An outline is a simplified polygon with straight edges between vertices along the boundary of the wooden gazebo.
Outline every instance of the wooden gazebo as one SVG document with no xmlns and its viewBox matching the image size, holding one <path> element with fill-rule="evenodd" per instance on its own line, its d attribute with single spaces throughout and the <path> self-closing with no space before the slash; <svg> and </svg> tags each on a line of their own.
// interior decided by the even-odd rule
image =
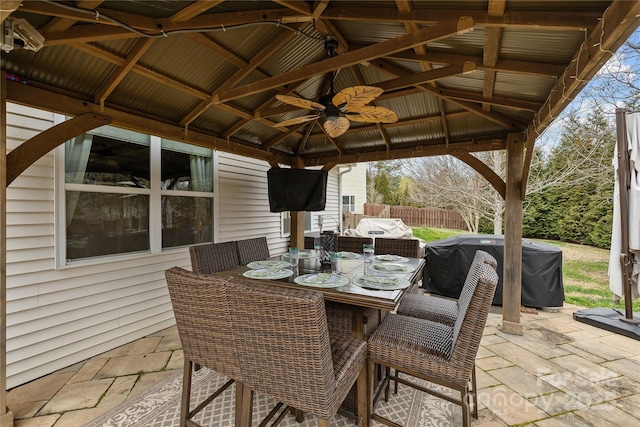
<svg viewBox="0 0 640 427">
<path fill-rule="evenodd" d="M 498 0 L 443 2 L 397 0 L 368 2 L 328 0 L 308 1 L 70 1 L 2 0 L 0 21 L 14 30 L 15 38 L 3 41 L 1 90 L 0 211 L 2 336 L 0 340 L 1 390 L 5 390 L 6 240 L 6 187 L 26 168 L 49 151 L 78 134 L 106 124 L 267 161 L 273 166 L 286 165 L 297 168 L 320 166 L 328 170 L 339 164 L 440 155 L 454 155 L 484 176 L 505 200 L 505 237 L 503 331 L 520 334 L 520 294 L 522 207 L 535 138 L 543 131 L 640 24 L 640 1 L 514 1 Z M 350 121 L 348 130 L 336 137 L 323 126 L 328 114 L 279 101 L 275 95 L 287 95 L 318 102 L 322 95 L 354 86 L 374 86 L 383 90 L 369 104 L 393 110 L 398 119 L 387 123 Z M 64 114 L 72 118 L 36 136 L 6 155 L 6 101 Z M 507 150 L 506 181 L 472 153 L 493 150 Z M 292 243 L 302 245 L 302 213 L 292 213 Z M 328 38 L 338 43 L 329 56 L 325 44 Z M 319 116 L 308 121 L 291 119 L 306 115 Z M 0 408 L 6 408 L 3 391 Z"/>
</svg>

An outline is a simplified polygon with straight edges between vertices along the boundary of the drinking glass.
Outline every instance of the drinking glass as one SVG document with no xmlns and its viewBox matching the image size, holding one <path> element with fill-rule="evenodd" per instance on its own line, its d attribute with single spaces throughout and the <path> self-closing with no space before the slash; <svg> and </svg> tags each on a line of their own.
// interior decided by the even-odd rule
<svg viewBox="0 0 640 427">
<path fill-rule="evenodd" d="M 320 257 L 322 249 L 322 245 L 321 241 L 319 237 L 315 237 L 314 240 L 314 249 L 316 257 Z"/>
<path fill-rule="evenodd" d="M 340 275 L 341 273 L 341 253 L 339 252 L 332 252 L 330 256 L 331 262 L 331 266 L 332 274 L 336 275 Z"/>
<path fill-rule="evenodd" d="M 289 256 L 290 266 L 295 269 L 298 265 L 299 255 L 299 249 L 296 247 L 293 247 L 289 248 Z"/>
<path fill-rule="evenodd" d="M 368 263 L 372 262 L 372 260 L 374 252 L 374 248 L 372 244 L 364 244 L 363 247 L 363 253 L 364 263 Z"/>
</svg>

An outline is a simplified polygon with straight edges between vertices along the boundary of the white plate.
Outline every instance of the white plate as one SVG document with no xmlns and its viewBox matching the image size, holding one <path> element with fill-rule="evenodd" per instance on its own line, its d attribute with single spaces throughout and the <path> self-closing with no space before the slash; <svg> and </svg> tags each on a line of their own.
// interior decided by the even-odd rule
<svg viewBox="0 0 640 427">
<path fill-rule="evenodd" d="M 288 268 L 290 264 L 288 262 L 277 260 L 260 260 L 258 261 L 254 261 L 247 264 L 247 267 L 251 269 L 281 269 Z"/>
<path fill-rule="evenodd" d="M 411 285 L 410 281 L 402 278 L 385 276 L 373 276 L 369 277 L 357 276 L 352 279 L 353 284 L 365 288 L 381 290 L 394 290 L 407 288 Z"/>
<path fill-rule="evenodd" d="M 385 255 L 376 255 L 373 257 L 374 261 L 383 262 L 394 262 L 398 263 L 399 262 L 403 263 L 404 262 L 408 262 L 409 260 L 408 258 L 396 255 L 387 254 Z"/>
<path fill-rule="evenodd" d="M 409 273 L 415 270 L 415 268 L 404 264 L 389 263 L 383 262 L 378 263 L 374 263 L 371 265 L 371 269 L 378 273 L 389 274 L 400 274 Z"/>
<path fill-rule="evenodd" d="M 342 259 L 358 259 L 362 258 L 362 255 L 357 253 L 352 252 L 342 251 L 341 254 Z"/>
<path fill-rule="evenodd" d="M 311 252 L 307 251 L 301 251 L 298 256 L 300 260 L 301 259 L 305 259 L 314 258 L 315 256 L 315 254 Z M 289 254 L 288 253 L 284 253 L 283 256 L 288 259 L 289 258 Z"/>
<path fill-rule="evenodd" d="M 289 269 L 257 269 L 253 270 L 249 270 L 243 273 L 244 277 L 255 279 L 259 279 L 272 280 L 285 278 L 289 277 L 293 275 L 293 271 Z"/>
<path fill-rule="evenodd" d="M 297 284 L 314 287 L 325 288 L 334 288 L 343 286 L 349 284 L 349 278 L 344 276 L 334 275 L 330 273 L 315 273 L 311 274 L 307 274 L 296 277 L 294 280 Z"/>
</svg>

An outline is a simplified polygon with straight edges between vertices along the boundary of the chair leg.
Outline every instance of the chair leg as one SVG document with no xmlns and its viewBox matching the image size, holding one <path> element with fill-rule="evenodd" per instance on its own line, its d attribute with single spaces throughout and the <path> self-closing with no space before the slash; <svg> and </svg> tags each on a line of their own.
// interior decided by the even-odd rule
<svg viewBox="0 0 640 427">
<path fill-rule="evenodd" d="M 320 427 L 330 427 L 330 420 L 325 418 L 318 418 L 317 426 Z"/>
<path fill-rule="evenodd" d="M 478 419 L 478 395 L 476 379 L 476 368 L 475 363 L 473 364 L 471 375 L 472 390 L 473 402 L 473 409 L 472 416 L 476 419 Z"/>
<path fill-rule="evenodd" d="M 385 402 L 389 402 L 390 381 L 390 380 L 389 380 L 386 385 L 385 390 L 385 398 L 384 396 Z M 386 366 L 388 367 L 385 367 L 385 377 L 388 378 L 390 377 L 390 373 L 391 373 L 390 367 Z M 396 388 L 397 386 L 397 381 L 396 383 Z"/>
<path fill-rule="evenodd" d="M 359 374 L 356 384 L 357 408 L 357 425 L 361 427 L 367 427 L 369 420 L 369 404 L 368 385 L 367 366 L 363 366 Z"/>
<path fill-rule="evenodd" d="M 191 361 L 185 360 L 183 368 L 183 376 L 182 397 L 181 401 L 180 422 L 180 427 L 185 427 L 190 407 L 190 394 L 191 390 L 192 370 L 193 365 Z"/>
<path fill-rule="evenodd" d="M 253 390 L 236 381 L 236 399 L 237 401 L 236 405 L 240 405 L 240 410 L 236 409 L 236 418 L 235 423 L 236 427 L 250 427 L 252 423 Z M 239 398 L 240 402 L 238 402 Z"/>
<path fill-rule="evenodd" d="M 368 381 L 367 386 L 367 397 L 368 409 L 367 409 L 369 413 L 366 419 L 367 421 L 365 427 L 370 427 L 371 423 L 371 417 L 374 412 L 375 408 L 374 401 L 374 395 L 376 386 L 375 375 L 375 363 L 371 360 L 367 360 L 367 377 Z"/>
<path fill-rule="evenodd" d="M 465 387 L 464 389 L 460 390 L 461 396 L 461 404 L 463 421 L 462 426 L 465 427 L 470 427 L 470 419 L 469 396 L 469 387 Z"/>
</svg>

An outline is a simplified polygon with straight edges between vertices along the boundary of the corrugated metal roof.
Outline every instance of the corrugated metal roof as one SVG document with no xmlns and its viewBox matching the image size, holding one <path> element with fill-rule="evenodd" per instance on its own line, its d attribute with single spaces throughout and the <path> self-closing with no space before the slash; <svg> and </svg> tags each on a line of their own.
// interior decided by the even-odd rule
<svg viewBox="0 0 640 427">
<path fill-rule="evenodd" d="M 45 47 L 38 52 L 16 49 L 1 56 L 2 69 L 32 84 L 21 88 L 38 107 L 56 109 L 72 115 L 80 112 L 63 110 L 85 102 L 87 110 L 100 111 L 100 105 L 93 105 L 102 88 L 110 86 L 110 79 L 118 78 L 105 104 L 123 120 L 135 122 L 137 114 L 172 129 L 162 137 L 183 140 L 186 121 L 190 132 L 212 137 L 227 138 L 229 143 L 220 147 L 249 155 L 286 162 L 295 155 L 304 134 L 304 126 L 268 149 L 262 147 L 293 128 L 275 129 L 274 124 L 298 116 L 317 113 L 314 108 L 284 105 L 274 98 L 278 90 L 316 102 L 328 76 L 336 67 L 335 91 L 361 84 L 374 85 L 393 79 L 401 89 L 390 89 L 369 103 L 390 109 L 398 115 L 398 123 L 382 124 L 382 134 L 375 124 L 351 122 L 351 130 L 335 138 L 341 154 L 321 131 L 322 118 L 299 155 L 304 159 L 325 156 L 339 162 L 367 156 L 377 159 L 388 156 L 390 150 L 489 137 L 505 142 L 508 135 L 533 125 L 534 109 L 552 96 L 562 69 L 546 67 L 551 64 L 567 67 L 581 50 L 591 49 L 589 66 L 596 69 L 606 58 L 606 52 L 583 43 L 586 35 L 579 26 L 595 29 L 606 9 L 615 9 L 604 16 L 608 20 L 604 35 L 608 50 L 614 50 L 640 23 L 638 2 L 584 1 L 507 1 L 504 22 L 497 18 L 487 21 L 487 0 L 412 2 L 413 13 L 402 15 L 395 1 L 330 1 L 315 21 L 297 9 L 308 7 L 311 12 L 318 2 L 226 1 L 201 12 L 192 1 L 106 1 L 100 4 L 101 19 L 88 21 L 85 12 L 68 10 L 75 3 L 66 1 L 64 11 L 59 4 L 25 1 L 12 16 L 26 18 L 45 35 Z M 406 35 L 409 21 L 421 29 L 436 25 L 435 19 L 454 20 L 464 12 L 475 16 L 474 30 L 427 42 L 425 58 L 434 70 L 469 59 L 481 61 L 487 44 L 498 43 L 495 81 L 491 94 L 484 94 L 488 74 L 478 62 L 476 72 L 440 78 L 432 84 L 403 81 L 424 70 L 414 56 L 413 38 Z M 159 36 L 148 50 L 120 77 L 121 69 L 142 37 L 128 29 L 104 23 L 111 10 L 126 13 L 119 16 L 133 27 L 144 24 L 151 37 Z M 345 41 L 334 58 L 328 58 L 323 41 L 328 34 Z M 290 39 L 257 64 L 253 63 L 282 36 Z M 501 26 L 501 39 L 492 39 L 488 26 Z M 47 96 L 31 94 L 34 87 L 52 88 Z M 218 93 L 218 89 L 242 72 L 243 78 Z M 548 112 L 542 110 L 536 123 L 549 123 Z M 57 101 L 60 92 L 81 103 Z M 554 108 L 567 104 L 566 99 L 551 98 Z M 10 84 L 9 99 L 22 97 Z M 152 28 L 171 28 L 165 38 Z M 180 14 L 182 21 L 171 18 L 187 7 L 188 14 Z M 258 120 L 263 110 L 272 116 Z M 491 105 L 490 111 L 484 110 L 483 101 Z M 567 81 L 578 91 L 577 81 Z M 440 116 L 446 116 L 446 130 Z M 245 67 L 257 68 L 245 73 Z M 603 32 L 594 35 L 598 41 Z"/>
</svg>

